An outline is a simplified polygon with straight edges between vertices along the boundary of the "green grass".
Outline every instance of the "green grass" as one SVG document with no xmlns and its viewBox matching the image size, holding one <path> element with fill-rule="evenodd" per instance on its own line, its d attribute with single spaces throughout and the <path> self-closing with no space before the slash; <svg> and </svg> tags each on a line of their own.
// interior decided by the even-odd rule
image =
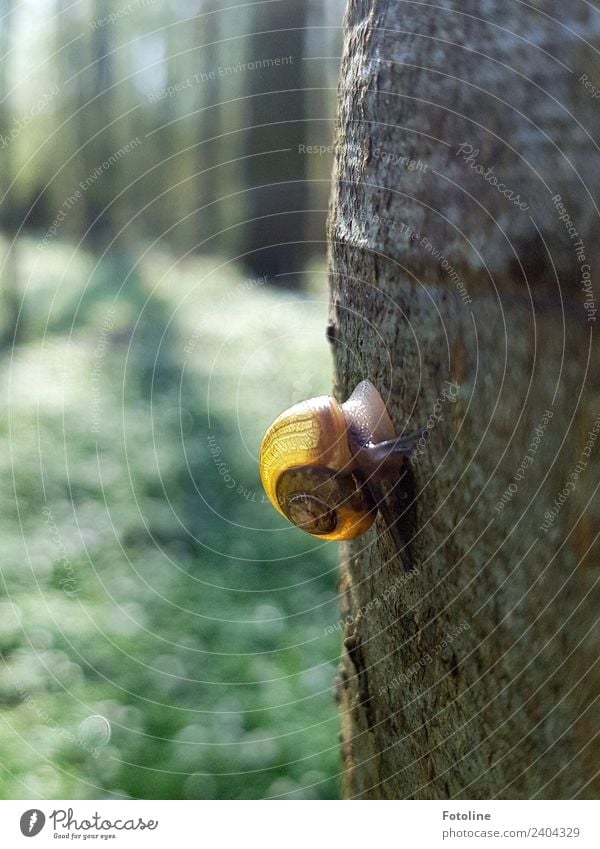
<svg viewBox="0 0 600 849">
<path fill-rule="evenodd" d="M 57 242 L 41 253 L 30 243 L 20 245 L 21 292 L 26 292 L 20 345 L 3 356 L 0 431 L 2 565 L 0 591 L 0 794 L 4 798 L 261 798 L 269 796 L 328 798 L 337 796 L 338 724 L 332 692 L 340 635 L 324 630 L 338 619 L 335 585 L 337 547 L 321 544 L 287 525 L 264 500 L 258 476 L 257 453 L 263 431 L 276 414 L 300 398 L 329 391 L 330 365 L 324 334 L 327 310 L 324 275 L 315 271 L 307 292 L 295 295 L 246 281 L 239 270 L 207 258 L 179 262 L 163 253 L 97 259 Z"/>
</svg>

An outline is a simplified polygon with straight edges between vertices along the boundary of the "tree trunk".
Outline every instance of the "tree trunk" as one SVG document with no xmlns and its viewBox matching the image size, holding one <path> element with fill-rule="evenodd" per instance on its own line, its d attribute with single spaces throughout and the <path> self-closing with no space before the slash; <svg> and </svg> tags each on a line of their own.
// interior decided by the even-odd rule
<svg viewBox="0 0 600 849">
<path fill-rule="evenodd" d="M 339 683 L 346 798 L 586 798 L 598 795 L 597 694 L 597 613 L 600 423 L 598 351 L 595 335 L 598 292 L 591 277 L 599 262 L 600 239 L 594 237 L 600 176 L 598 147 L 600 80 L 598 15 L 589 5 L 548 0 L 522 4 L 483 0 L 431 5 L 377 0 L 350 0 L 345 25 L 333 191 L 329 223 L 332 339 L 340 398 L 366 376 L 382 391 L 399 432 L 429 426 L 427 446 L 418 448 L 399 485 L 388 495 L 415 571 L 405 573 L 383 523 L 343 549 L 340 583 L 345 648 Z"/>
</svg>

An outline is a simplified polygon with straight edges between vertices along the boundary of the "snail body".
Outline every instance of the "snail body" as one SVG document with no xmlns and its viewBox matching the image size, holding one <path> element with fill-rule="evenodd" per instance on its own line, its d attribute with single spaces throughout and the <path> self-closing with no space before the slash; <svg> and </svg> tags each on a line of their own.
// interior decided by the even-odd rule
<svg viewBox="0 0 600 849">
<path fill-rule="evenodd" d="M 260 449 L 260 474 L 265 491 L 273 506 L 294 525 L 311 534 L 327 540 L 349 540 L 367 531 L 374 521 L 382 501 L 378 486 L 382 479 L 398 474 L 404 459 L 424 432 L 397 439 L 393 424 L 379 393 L 370 381 L 364 379 L 345 402 L 341 403 L 331 396 L 320 396 L 294 405 L 279 416 L 267 430 Z"/>
</svg>

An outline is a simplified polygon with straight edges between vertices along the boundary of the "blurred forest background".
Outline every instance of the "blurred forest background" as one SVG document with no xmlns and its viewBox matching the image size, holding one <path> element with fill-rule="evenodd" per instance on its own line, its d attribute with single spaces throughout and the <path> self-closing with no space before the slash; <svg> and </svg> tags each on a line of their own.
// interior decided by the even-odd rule
<svg viewBox="0 0 600 849">
<path fill-rule="evenodd" d="M 0 680 L 0 797 L 5 798 L 332 798 L 338 794 L 338 723 L 332 692 L 340 645 L 335 584 L 337 551 L 289 527 L 264 500 L 258 477 L 257 454 L 263 431 L 277 413 L 297 400 L 330 391 L 330 363 L 325 336 L 328 297 L 324 260 L 333 121 L 344 3 L 340 0 L 269 0 L 239 4 L 217 0 L 0 0 L 0 441 L 1 485 Z"/>
</svg>

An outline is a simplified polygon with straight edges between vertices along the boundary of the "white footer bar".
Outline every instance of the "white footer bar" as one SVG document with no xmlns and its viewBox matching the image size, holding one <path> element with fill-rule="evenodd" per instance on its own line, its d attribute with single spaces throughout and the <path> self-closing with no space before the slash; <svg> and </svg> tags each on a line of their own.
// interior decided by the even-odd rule
<svg viewBox="0 0 600 849">
<path fill-rule="evenodd" d="M 0 844 L 3 848 L 84 845 L 126 847 L 203 847 L 237 847 L 267 849 L 326 849 L 345 845 L 423 849 L 434 847 L 553 847 L 580 849 L 600 846 L 600 804 L 592 801 L 467 801 L 463 802 L 415 801 L 364 802 L 306 801 L 44 801 L 0 801 Z M 358 807 L 351 813 L 347 806 L 351 804 Z"/>
</svg>

